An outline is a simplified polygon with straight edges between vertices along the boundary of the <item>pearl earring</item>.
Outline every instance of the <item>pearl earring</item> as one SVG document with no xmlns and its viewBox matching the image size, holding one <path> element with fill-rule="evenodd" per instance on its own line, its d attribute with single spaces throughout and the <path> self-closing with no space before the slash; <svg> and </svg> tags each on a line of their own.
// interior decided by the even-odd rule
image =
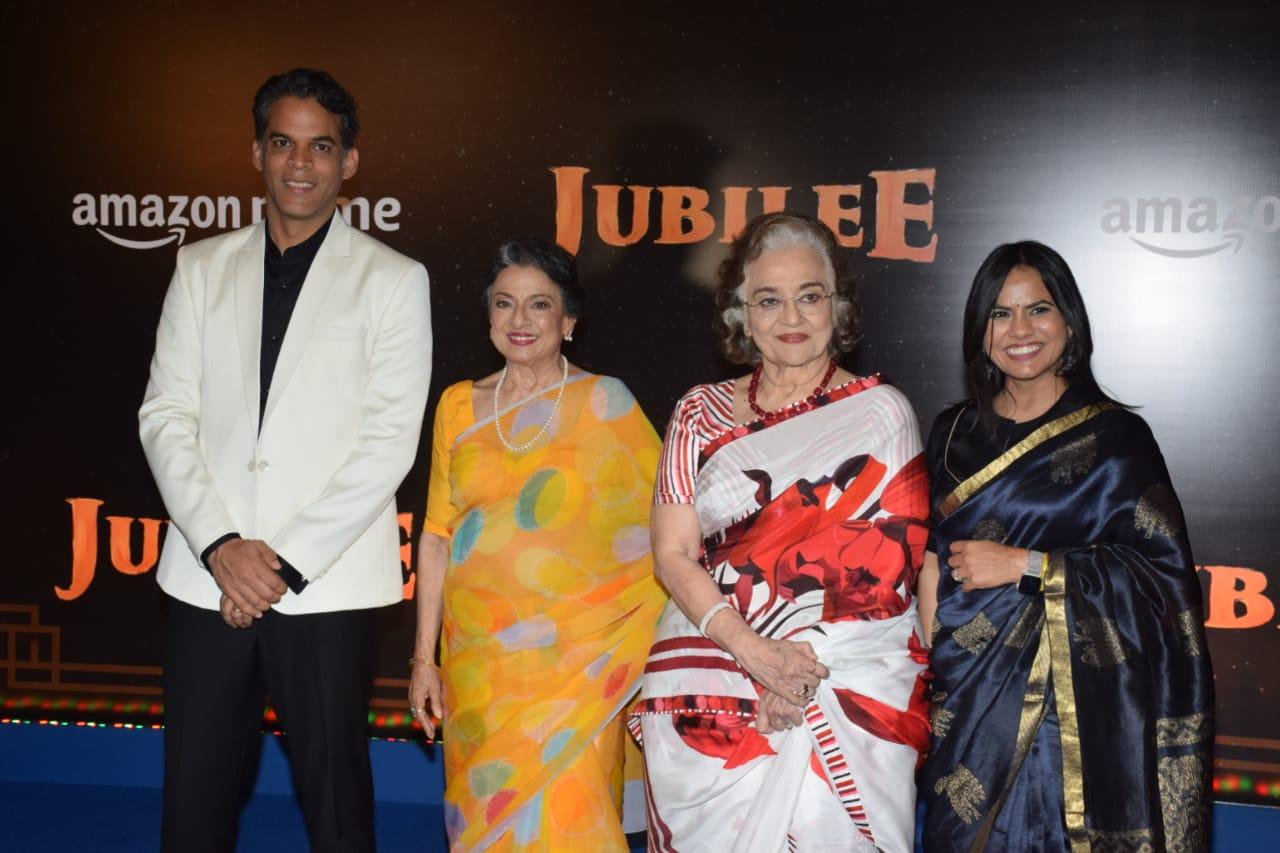
<svg viewBox="0 0 1280 853">
<path fill-rule="evenodd" d="M 573 342 L 573 337 L 572 332 L 568 332 L 570 333 L 565 334 L 563 340 L 567 342 Z"/>
</svg>

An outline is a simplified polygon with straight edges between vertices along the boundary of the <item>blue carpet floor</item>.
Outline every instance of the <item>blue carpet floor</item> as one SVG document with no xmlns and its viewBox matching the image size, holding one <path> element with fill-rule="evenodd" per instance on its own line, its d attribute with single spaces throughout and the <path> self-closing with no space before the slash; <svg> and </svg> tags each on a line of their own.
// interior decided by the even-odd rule
<svg viewBox="0 0 1280 853">
<path fill-rule="evenodd" d="M 158 849 L 161 794 L 158 788 L 40 783 L 0 783 L 0 849 L 6 853 L 149 853 Z M 290 853 L 307 850 L 303 819 L 293 796 L 258 794 L 250 802 L 241 820 L 239 853 Z M 376 803 L 376 829 L 380 853 L 433 853 L 446 850 L 439 806 L 381 801 Z M 1220 804 L 1215 807 L 1215 853 L 1272 853 L 1280 848 L 1276 809 Z M 633 837 L 634 849 L 643 850 L 643 840 Z"/>
<path fill-rule="evenodd" d="M 161 804 L 162 732 L 155 729 L 115 729 L 0 722 L 0 853 L 126 853 L 158 850 Z M 432 853 L 446 850 L 441 810 L 444 776 L 439 750 L 408 742 L 374 741 L 369 744 L 375 779 L 377 840 L 381 853 Z M 265 736 L 255 793 L 241 819 L 240 853 L 290 853 L 307 850 L 304 822 L 295 798 L 282 737 Z M 1212 853 L 1280 852 L 1280 809 L 1216 803 Z M 631 836 L 633 849 L 644 850 L 643 834 Z"/>
<path fill-rule="evenodd" d="M 0 849 L 8 853 L 136 853 L 158 850 L 161 791 L 155 788 L 58 784 L 0 783 Z M 303 817 L 293 796 L 260 794 L 253 797 L 242 816 L 239 849 L 243 853 L 285 853 L 307 850 Z M 385 853 L 421 853 L 445 850 L 440 807 L 422 804 L 377 802 L 375 818 L 379 850 Z"/>
</svg>

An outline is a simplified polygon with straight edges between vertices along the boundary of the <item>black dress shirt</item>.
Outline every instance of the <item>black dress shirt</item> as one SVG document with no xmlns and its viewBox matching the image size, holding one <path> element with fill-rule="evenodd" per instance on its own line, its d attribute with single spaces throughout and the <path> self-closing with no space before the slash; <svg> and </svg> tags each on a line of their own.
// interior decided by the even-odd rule
<svg viewBox="0 0 1280 853">
<path fill-rule="evenodd" d="M 328 219 L 315 233 L 302 242 L 281 252 L 272 240 L 269 230 L 264 228 L 266 245 L 264 266 L 260 366 L 259 430 L 264 415 L 274 371 L 293 311 L 315 257 L 328 232 L 332 220 Z M 294 593 L 301 593 L 308 582 L 282 555 L 278 555 L 282 565 L 281 576 Z M 208 559 L 217 548 L 229 540 L 240 538 L 239 532 L 228 532 L 206 547 L 201 555 L 201 562 L 210 570 Z"/>
<path fill-rule="evenodd" d="M 282 252 L 277 248 L 267 230 L 266 239 L 260 359 L 260 427 L 275 368 L 289 323 L 307 275 L 316 255 L 328 232 L 331 220 L 326 220 L 323 226 L 303 242 Z"/>
</svg>

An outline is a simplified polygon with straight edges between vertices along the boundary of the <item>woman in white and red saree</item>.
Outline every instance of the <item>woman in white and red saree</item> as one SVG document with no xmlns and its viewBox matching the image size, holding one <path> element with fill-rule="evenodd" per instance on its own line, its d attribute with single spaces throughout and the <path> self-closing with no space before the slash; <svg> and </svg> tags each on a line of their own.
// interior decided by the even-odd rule
<svg viewBox="0 0 1280 853">
<path fill-rule="evenodd" d="M 858 378 L 840 369 L 833 357 L 852 348 L 858 337 L 858 313 L 851 282 L 840 271 L 834 240 L 825 226 L 805 216 L 769 214 L 748 224 L 719 273 L 720 326 L 728 358 L 756 366 L 749 377 L 696 387 L 681 399 L 668 427 L 653 514 L 655 572 L 672 594 L 647 665 L 631 727 L 644 746 L 649 799 L 649 844 L 654 851 L 911 850 L 915 806 L 914 774 L 928 739 L 925 664 L 913 592 L 928 534 L 928 490 L 916 420 L 904 397 L 877 377 Z"/>
</svg>

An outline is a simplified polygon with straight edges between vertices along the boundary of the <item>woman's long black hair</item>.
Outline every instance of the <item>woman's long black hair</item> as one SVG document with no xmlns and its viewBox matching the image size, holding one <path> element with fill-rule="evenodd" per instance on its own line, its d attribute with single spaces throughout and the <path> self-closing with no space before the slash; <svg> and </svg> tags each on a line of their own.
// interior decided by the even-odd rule
<svg viewBox="0 0 1280 853">
<path fill-rule="evenodd" d="M 987 256 L 976 273 L 964 310 L 963 354 L 970 393 L 977 406 L 980 421 L 988 431 L 994 431 L 996 419 L 992 400 L 1004 389 L 1005 376 L 989 357 L 984 347 L 991 312 L 1010 272 L 1017 266 L 1030 267 L 1038 272 L 1070 331 L 1057 371 L 1074 386 L 1097 398 L 1111 400 L 1100 388 L 1092 372 L 1090 363 L 1093 347 L 1088 315 L 1076 281 L 1066 261 L 1054 249 L 1035 241 L 1021 241 L 999 245 Z"/>
</svg>

